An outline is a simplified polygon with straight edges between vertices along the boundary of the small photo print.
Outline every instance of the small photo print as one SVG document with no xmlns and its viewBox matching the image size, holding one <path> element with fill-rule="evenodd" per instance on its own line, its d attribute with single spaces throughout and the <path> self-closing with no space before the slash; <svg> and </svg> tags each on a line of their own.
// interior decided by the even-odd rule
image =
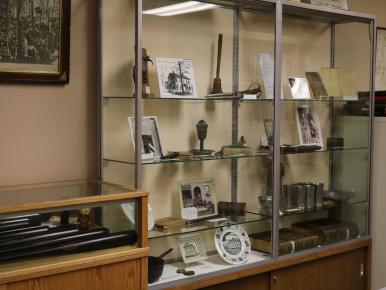
<svg viewBox="0 0 386 290">
<path fill-rule="evenodd" d="M 300 141 L 301 145 L 318 145 L 323 147 L 323 140 L 320 125 L 319 117 L 317 113 L 312 110 L 313 109 L 308 106 L 297 107 L 296 116 Z"/>
<path fill-rule="evenodd" d="M 187 59 L 171 58 L 163 58 L 157 57 L 156 60 L 158 78 L 161 98 L 196 98 L 198 97 L 194 73 L 193 64 L 192 60 Z"/>
<path fill-rule="evenodd" d="M 203 218 L 212 216 L 217 215 L 216 198 L 215 199 L 213 180 L 209 180 L 207 181 L 198 181 L 184 182 L 180 184 L 180 196 L 181 208 L 189 208 L 193 207 L 197 209 L 198 218 Z"/>
<path fill-rule="evenodd" d="M 156 158 L 160 158 L 163 154 L 161 145 L 157 119 L 156 117 L 148 117 L 146 116 L 142 118 L 142 146 L 141 151 L 142 155 L 142 159 Z M 130 130 L 133 144 L 135 144 L 135 117 L 129 117 L 128 120 Z"/>
</svg>

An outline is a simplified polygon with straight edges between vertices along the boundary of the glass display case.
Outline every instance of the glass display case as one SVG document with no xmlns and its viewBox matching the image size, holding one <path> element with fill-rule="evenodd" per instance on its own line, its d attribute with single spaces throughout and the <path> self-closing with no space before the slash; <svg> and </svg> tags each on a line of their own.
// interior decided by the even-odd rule
<svg viewBox="0 0 386 290">
<path fill-rule="evenodd" d="M 79 180 L 56 183 L 0 187 L 0 278 L 3 283 L 12 277 L 18 276 L 20 272 L 27 273 L 33 270 L 36 266 L 49 268 L 49 264 L 56 263 L 55 267 L 93 256 L 96 261 L 99 254 L 113 253 L 110 249 L 117 248 L 131 250 L 147 246 L 147 229 L 141 227 L 141 222 L 147 214 L 147 208 L 142 209 L 143 202 L 147 205 L 147 193 L 139 192 L 114 184 L 96 181 L 88 181 Z M 116 222 L 118 217 L 115 213 L 112 220 L 110 212 L 116 213 L 118 208 L 124 212 L 119 223 Z"/>
<path fill-rule="evenodd" d="M 103 180 L 133 186 L 150 192 L 148 211 L 150 254 L 157 257 L 166 252 L 166 264 L 160 277 L 152 276 L 152 259 L 149 260 L 149 288 L 156 289 L 239 270 L 276 260 L 281 256 L 320 250 L 324 246 L 369 237 L 372 121 L 373 112 L 374 76 L 375 17 L 363 14 L 291 1 L 270 0 L 184 1 L 126 0 L 101 2 L 101 84 L 100 88 L 101 144 L 101 172 Z"/>
</svg>

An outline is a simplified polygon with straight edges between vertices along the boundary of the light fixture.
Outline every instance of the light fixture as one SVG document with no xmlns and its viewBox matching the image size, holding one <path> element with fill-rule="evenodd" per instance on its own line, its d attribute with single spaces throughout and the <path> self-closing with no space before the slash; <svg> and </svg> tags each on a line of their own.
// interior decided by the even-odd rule
<svg viewBox="0 0 386 290">
<path fill-rule="evenodd" d="M 206 10 L 217 8 L 220 6 L 213 4 L 211 4 L 203 3 L 195 1 L 188 1 L 186 2 L 170 5 L 165 6 L 153 9 L 143 11 L 143 14 L 162 16 L 172 16 L 190 13 Z"/>
</svg>

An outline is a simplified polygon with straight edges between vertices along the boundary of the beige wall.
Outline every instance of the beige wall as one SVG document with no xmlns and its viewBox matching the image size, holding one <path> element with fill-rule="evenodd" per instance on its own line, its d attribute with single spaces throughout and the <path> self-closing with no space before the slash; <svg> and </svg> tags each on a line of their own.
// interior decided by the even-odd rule
<svg viewBox="0 0 386 290">
<path fill-rule="evenodd" d="M 97 160 L 96 142 L 97 122 L 96 114 L 97 78 L 97 0 L 72 0 L 70 84 L 65 86 L 7 84 L 0 84 L 0 185 L 20 184 L 95 177 Z"/>
</svg>

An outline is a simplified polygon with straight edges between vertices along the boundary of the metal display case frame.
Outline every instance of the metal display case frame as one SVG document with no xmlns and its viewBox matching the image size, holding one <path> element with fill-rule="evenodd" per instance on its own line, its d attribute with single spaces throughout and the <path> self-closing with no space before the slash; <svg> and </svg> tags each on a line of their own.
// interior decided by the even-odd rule
<svg viewBox="0 0 386 290">
<path fill-rule="evenodd" d="M 253 11 L 275 13 L 275 37 L 274 50 L 275 60 L 273 114 L 273 183 L 272 245 L 272 258 L 259 264 L 276 262 L 289 257 L 279 257 L 278 243 L 279 239 L 279 223 L 280 217 L 279 213 L 281 184 L 281 175 L 280 171 L 281 155 L 280 141 L 281 131 L 281 114 L 282 102 L 281 97 L 282 73 L 282 52 L 283 18 L 287 17 L 329 23 L 331 31 L 331 57 L 330 61 L 331 67 L 335 68 L 336 50 L 336 26 L 346 23 L 355 22 L 370 24 L 371 53 L 370 60 L 370 97 L 369 128 L 369 147 L 368 154 L 370 167 L 368 171 L 369 188 L 368 205 L 369 209 L 368 228 L 368 235 L 354 240 L 341 243 L 350 243 L 359 239 L 368 240 L 371 235 L 371 198 L 372 154 L 374 98 L 375 77 L 376 23 L 375 17 L 366 14 L 295 2 L 279 0 L 202 0 L 201 2 L 216 4 L 233 9 L 233 27 L 234 31 L 233 42 L 233 76 L 232 85 L 234 97 L 238 90 L 239 82 L 238 78 L 239 60 L 239 13 L 240 9 Z M 142 0 L 135 0 L 135 64 L 136 68 L 135 79 L 142 80 Z M 102 112 L 103 98 L 102 72 L 103 54 L 102 42 L 103 0 L 99 0 L 100 10 L 100 78 L 99 116 L 100 120 L 99 136 L 100 174 L 103 181 L 103 168 L 105 160 L 103 154 L 103 116 Z M 135 84 L 135 148 L 141 148 L 141 120 L 143 113 L 142 82 L 138 80 Z M 240 100 L 235 97 L 232 101 L 232 142 L 237 144 L 238 136 L 238 108 Z M 141 150 L 135 150 L 135 188 L 142 188 L 142 169 Z M 237 157 L 231 160 L 231 201 L 237 201 Z M 209 277 L 213 275 L 225 274 L 233 271 L 231 269 L 209 274 L 204 277 L 200 276 L 189 279 L 200 279 Z M 291 257 L 320 251 L 320 248 L 316 248 L 292 254 Z M 331 186 L 331 177 L 333 173 L 332 160 L 333 154 L 330 153 L 329 176 Z M 254 266 L 252 265 L 237 267 L 237 271 Z M 336 245 L 323 246 L 323 249 L 336 246 Z"/>
</svg>

